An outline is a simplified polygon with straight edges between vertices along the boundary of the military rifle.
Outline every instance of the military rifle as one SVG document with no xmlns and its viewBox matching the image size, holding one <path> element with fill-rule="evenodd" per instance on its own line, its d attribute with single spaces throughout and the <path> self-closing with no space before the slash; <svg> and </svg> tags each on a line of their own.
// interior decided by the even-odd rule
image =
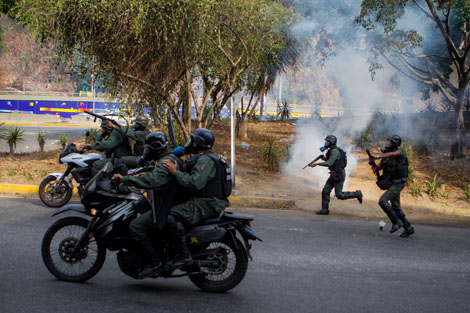
<svg viewBox="0 0 470 313">
<path fill-rule="evenodd" d="M 95 117 L 94 122 L 96 122 L 97 117 L 103 121 L 109 121 L 115 125 L 116 126 L 120 127 L 119 123 L 116 122 L 116 121 L 105 116 L 102 116 L 94 113 L 90 111 L 83 111 L 86 113 Z"/>
<path fill-rule="evenodd" d="M 322 154 L 318 156 L 312 161 L 302 168 L 304 169 L 309 166 L 313 164 L 317 161 L 321 159 L 324 160 L 326 159 L 324 155 Z"/>
<path fill-rule="evenodd" d="M 366 149 L 367 155 L 368 153 L 369 160 L 368 162 L 372 167 L 373 172 L 377 178 L 378 180 L 380 176 L 378 167 L 376 163 L 375 164 L 375 159 L 372 155 L 369 149 Z"/>
</svg>

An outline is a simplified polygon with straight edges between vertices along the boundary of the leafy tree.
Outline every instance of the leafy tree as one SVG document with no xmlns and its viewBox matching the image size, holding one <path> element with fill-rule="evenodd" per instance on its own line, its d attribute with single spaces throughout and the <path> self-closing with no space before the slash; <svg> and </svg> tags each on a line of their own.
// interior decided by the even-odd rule
<svg viewBox="0 0 470 313">
<path fill-rule="evenodd" d="M 233 93 L 242 89 L 243 85 L 242 75 L 251 68 L 257 65 L 258 55 L 269 53 L 278 47 L 283 38 L 282 34 L 293 15 L 276 1 L 256 0 L 235 0 L 223 1 L 207 0 L 193 1 L 189 0 L 171 1 L 151 0 L 147 1 L 131 0 L 118 1 L 98 0 L 75 0 L 71 1 L 47 0 L 19 0 L 18 16 L 42 41 L 56 43 L 60 57 L 73 63 L 82 72 L 89 71 L 93 62 L 93 67 L 107 89 L 117 96 L 123 97 L 134 106 L 149 105 L 155 119 L 171 111 L 187 139 L 191 130 L 189 107 L 194 102 L 199 126 L 210 126 Z M 202 82 L 203 97 L 198 97 L 193 88 Z M 183 117 L 178 113 L 180 107 L 183 111 Z"/>
<path fill-rule="evenodd" d="M 427 86 L 431 90 L 440 93 L 448 103 L 452 105 L 457 115 L 455 123 L 455 137 L 451 150 L 451 159 L 464 157 L 464 148 L 466 143 L 463 111 L 465 103 L 465 92 L 470 80 L 469 56 L 470 46 L 469 36 L 470 28 L 470 4 L 463 0 L 436 1 L 432 0 L 362 0 L 361 11 L 355 21 L 371 32 L 369 38 L 374 45 L 376 58 L 371 67 L 372 73 L 381 68 L 379 56 L 407 77 Z M 400 27 L 400 18 L 407 12 L 421 15 L 424 21 L 428 21 L 434 26 L 427 30 L 433 34 L 425 36 L 414 29 L 408 29 Z"/>
</svg>

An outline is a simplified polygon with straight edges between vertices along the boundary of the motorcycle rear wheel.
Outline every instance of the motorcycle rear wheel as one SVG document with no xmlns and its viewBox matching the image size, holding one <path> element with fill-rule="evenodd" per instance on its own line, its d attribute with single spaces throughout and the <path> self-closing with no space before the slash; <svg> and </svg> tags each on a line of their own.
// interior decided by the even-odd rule
<svg viewBox="0 0 470 313">
<path fill-rule="evenodd" d="M 220 252 L 207 256 L 198 260 L 211 261 L 217 261 L 217 267 L 201 267 L 202 274 L 197 274 L 189 275 L 190 280 L 198 287 L 205 291 L 219 293 L 228 291 L 238 285 L 245 276 L 248 266 L 248 259 L 247 254 L 243 245 L 237 238 L 233 238 L 230 236 L 226 236 L 222 240 L 213 242 L 205 249 L 211 249 L 220 248 Z"/>
<path fill-rule="evenodd" d="M 55 176 L 50 175 L 43 179 L 39 186 L 39 196 L 41 201 L 46 205 L 50 207 L 60 207 L 64 205 L 69 202 L 72 196 L 73 189 L 69 185 L 65 180 L 62 182 L 61 186 L 59 186 L 54 194 L 52 192 L 56 185 L 57 179 Z"/>
<path fill-rule="evenodd" d="M 100 243 L 95 240 L 91 240 L 75 255 L 70 254 L 86 229 L 89 220 L 77 217 L 67 217 L 57 221 L 49 227 L 43 238 L 41 250 L 44 263 L 49 271 L 56 277 L 61 280 L 72 282 L 82 282 L 91 278 L 97 274 L 104 264 L 106 256 L 106 250 Z"/>
</svg>

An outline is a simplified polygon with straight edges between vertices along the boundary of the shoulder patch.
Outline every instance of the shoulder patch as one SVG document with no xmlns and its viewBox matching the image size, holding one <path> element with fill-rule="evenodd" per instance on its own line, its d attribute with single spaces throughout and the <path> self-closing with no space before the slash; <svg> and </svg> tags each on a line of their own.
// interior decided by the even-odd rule
<svg viewBox="0 0 470 313">
<path fill-rule="evenodd" d="M 203 171 L 207 168 L 205 164 L 201 164 L 200 169 L 202 171 Z"/>
</svg>

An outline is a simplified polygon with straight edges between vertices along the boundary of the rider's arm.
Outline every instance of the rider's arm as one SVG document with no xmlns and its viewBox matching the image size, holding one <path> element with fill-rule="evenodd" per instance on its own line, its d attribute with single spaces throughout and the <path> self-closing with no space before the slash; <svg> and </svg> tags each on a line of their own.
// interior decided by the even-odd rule
<svg viewBox="0 0 470 313">
<path fill-rule="evenodd" d="M 91 145 L 94 150 L 101 151 L 112 150 L 122 142 L 122 138 L 120 132 L 119 134 L 118 130 L 113 130 L 109 136 L 105 141 L 91 144 Z"/>
<path fill-rule="evenodd" d="M 160 160 L 155 169 L 148 173 L 143 174 L 139 176 L 126 176 L 122 177 L 122 183 L 129 186 L 133 186 L 137 187 L 141 189 L 158 189 L 162 187 L 167 184 L 171 180 L 171 176 L 166 168 L 162 165 L 162 161 L 168 157 L 165 157 Z"/>
<path fill-rule="evenodd" d="M 214 161 L 207 156 L 203 155 L 199 157 L 197 162 L 191 170 L 191 172 L 189 173 L 178 171 L 174 175 L 181 186 L 189 190 L 196 191 L 204 188 L 208 181 L 213 178 L 216 174 L 216 169 Z"/>
<path fill-rule="evenodd" d="M 326 161 L 318 163 L 319 166 L 330 167 L 334 164 L 334 162 L 340 158 L 340 152 L 337 150 L 339 149 L 332 149 L 330 155 L 330 156 Z"/>
</svg>

